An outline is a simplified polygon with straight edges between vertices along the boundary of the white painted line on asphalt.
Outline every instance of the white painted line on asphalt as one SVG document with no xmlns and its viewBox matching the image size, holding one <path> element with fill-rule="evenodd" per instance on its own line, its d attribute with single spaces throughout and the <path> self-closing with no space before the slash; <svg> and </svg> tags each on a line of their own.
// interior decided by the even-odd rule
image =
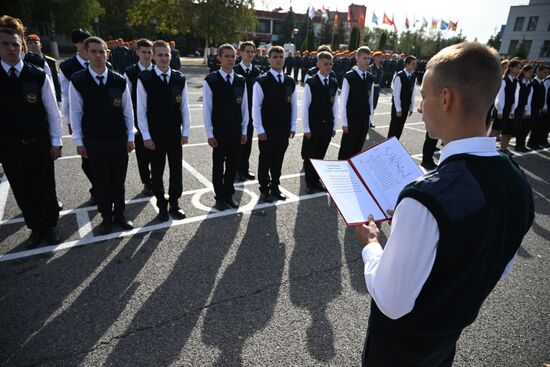
<svg viewBox="0 0 550 367">
<path fill-rule="evenodd" d="M 182 164 L 183 168 L 187 170 L 190 173 L 200 182 L 206 187 L 210 189 L 214 188 L 213 187 L 213 184 L 204 176 L 191 165 L 184 160 L 182 160 Z"/>
<path fill-rule="evenodd" d="M 149 232 L 166 228 L 179 226 L 191 223 L 232 215 L 239 213 L 246 213 L 255 210 L 267 208 L 275 206 L 280 206 L 325 196 L 328 193 L 322 192 L 308 195 L 298 196 L 294 198 L 290 198 L 285 201 L 279 201 L 271 203 L 264 203 L 258 204 L 249 209 L 243 207 L 238 209 L 231 209 L 220 212 L 213 212 L 206 214 L 175 221 L 171 219 L 169 221 L 148 226 L 135 228 L 129 231 L 117 232 L 101 236 L 83 238 L 78 240 L 71 241 L 56 245 L 41 247 L 35 249 L 0 255 L 0 262 L 8 261 L 23 258 L 40 254 L 55 252 L 81 246 L 89 245 L 97 242 L 132 236 L 136 234 Z"/>
<path fill-rule="evenodd" d="M 298 196 L 292 193 L 283 187 L 281 186 L 279 186 L 279 191 L 287 197 L 286 201 L 287 200 L 291 199 L 295 200 Z"/>
<path fill-rule="evenodd" d="M 89 215 L 87 211 L 80 211 L 76 213 L 76 217 L 78 228 L 78 230 L 80 237 L 84 239 L 84 238 L 93 237 L 93 231 L 92 226 Z"/>
<path fill-rule="evenodd" d="M 6 174 L 4 173 L 0 178 L 0 220 L 2 220 L 7 202 L 7 199 L 9 191 L 10 186 L 9 185 Z"/>
</svg>

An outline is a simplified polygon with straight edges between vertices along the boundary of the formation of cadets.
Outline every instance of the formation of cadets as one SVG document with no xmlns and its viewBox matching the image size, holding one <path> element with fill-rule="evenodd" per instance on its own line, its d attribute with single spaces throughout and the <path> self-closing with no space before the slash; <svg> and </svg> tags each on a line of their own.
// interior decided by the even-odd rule
<svg viewBox="0 0 550 367">
<path fill-rule="evenodd" d="M 71 36 L 77 53 L 59 65 L 59 74 L 54 60 L 42 54 L 38 35 L 24 36 L 24 27 L 17 19 L 5 16 L 0 19 L 0 104 L 7 117 L 0 122 L 0 160 L 27 225 L 32 230 L 27 246 L 36 248 L 43 240 L 50 244 L 59 242 L 55 230 L 61 205 L 56 196 L 53 161 L 62 155 L 62 115 L 82 158 L 82 168 L 90 183 L 90 204 L 96 204 L 103 220 L 98 229 L 101 236 L 110 233 L 114 224 L 127 231 L 134 227 L 125 217 L 125 184 L 129 153 L 135 149 L 144 195 L 155 195 L 159 221 L 180 220 L 187 216 L 177 203 L 182 193 L 182 146 L 189 141 L 190 117 L 186 76 L 180 71 L 179 56 L 167 41 L 142 39 L 135 42 L 131 53 L 117 40 L 114 47 L 83 29 L 74 30 Z M 301 151 L 308 194 L 326 190 L 310 162 L 310 158 L 323 159 L 340 122 L 343 131 L 338 158 L 346 159 L 362 151 L 382 89 L 392 84 L 392 107 L 388 137 L 400 137 L 407 119 L 414 110 L 415 84 L 421 81 L 424 65 L 413 56 L 387 57 L 364 46 L 353 52 L 335 53 L 327 46 L 321 46 L 317 51 L 289 56 L 280 45 L 258 51 L 252 41 L 240 43 L 238 50 L 231 44 L 220 45 L 215 56 L 209 56 L 210 73 L 203 82 L 203 120 L 208 143 L 212 148 L 212 179 L 215 195 L 215 209 L 221 211 L 240 206 L 233 198 L 235 180 L 253 180 L 257 177 L 249 171 L 252 139 L 257 135 L 259 148 L 258 180 L 263 203 L 287 199 L 279 188 L 282 165 L 289 142 L 296 135 L 298 108 L 296 86 L 299 79 L 304 85 L 302 104 L 302 126 L 304 134 Z M 488 114 L 488 124 L 494 118 L 492 134 L 500 138 L 501 150 L 505 153 L 511 136 L 517 136 L 516 152 L 548 147 L 550 82 L 548 67 L 513 59 L 503 63 L 503 83 L 492 110 Z M 427 170 L 436 168 L 433 157 L 437 142 L 425 135 L 422 164 Z M 168 160 L 169 182 L 167 199 L 163 180 Z"/>
</svg>

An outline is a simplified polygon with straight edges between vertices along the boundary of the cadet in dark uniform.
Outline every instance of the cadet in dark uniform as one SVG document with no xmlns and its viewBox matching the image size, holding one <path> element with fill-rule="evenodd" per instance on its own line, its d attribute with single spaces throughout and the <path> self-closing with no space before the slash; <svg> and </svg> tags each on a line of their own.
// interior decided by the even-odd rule
<svg viewBox="0 0 550 367">
<path fill-rule="evenodd" d="M 532 82 L 533 94 L 531 103 L 532 129 L 527 146 L 531 149 L 540 149 L 544 139 L 544 119 L 548 116 L 547 112 L 548 104 L 546 100 L 547 92 L 544 85 L 544 80 L 550 71 L 547 65 L 540 65 L 537 70 L 536 76 Z"/>
<path fill-rule="evenodd" d="M 43 69 L 50 77 L 54 86 L 59 106 L 62 98 L 56 61 L 55 59 L 42 53 L 42 45 L 39 36 L 35 34 L 31 34 L 26 37 L 27 46 L 29 51 L 25 56 L 24 61 L 28 62 Z"/>
<path fill-rule="evenodd" d="M 112 50 L 112 58 L 113 62 L 112 62 L 114 70 L 120 73 L 123 73 L 125 69 L 129 66 L 129 59 L 128 55 L 129 51 L 127 47 L 124 45 L 124 41 L 120 38 L 115 41 L 114 46 Z"/>
<path fill-rule="evenodd" d="M 416 65 L 416 58 L 413 56 L 407 56 L 405 60 L 405 68 L 397 73 L 394 79 L 392 102 L 391 119 L 388 134 L 388 138 L 395 136 L 399 139 L 402 133 L 407 117 L 411 116 L 414 108 L 415 90 L 415 86 L 416 78 L 414 72 Z"/>
<path fill-rule="evenodd" d="M 171 55 L 170 68 L 179 71 L 181 68 L 180 52 L 176 48 L 176 46 L 175 41 L 170 41 L 169 43 L 171 51 Z"/>
<path fill-rule="evenodd" d="M 279 188 L 281 172 L 285 153 L 289 143 L 289 138 L 294 138 L 296 129 L 297 108 L 296 83 L 290 76 L 284 74 L 283 70 L 284 50 L 281 46 L 274 46 L 269 50 L 268 57 L 271 69 L 259 78 L 253 88 L 253 108 L 252 112 L 255 128 L 258 133 L 260 154 L 259 158 L 258 177 L 261 195 L 260 199 L 265 202 L 272 202 L 272 197 L 278 200 L 286 200 L 286 196 L 282 194 Z"/>
<path fill-rule="evenodd" d="M 143 71 L 138 75 L 137 98 L 138 126 L 142 134 L 145 148 L 151 151 L 152 184 L 159 211 L 158 219 L 163 222 L 169 220 L 169 213 L 174 219 L 181 220 L 187 216 L 179 206 L 178 201 L 183 192 L 182 179 L 182 146 L 188 142 L 190 123 L 190 118 L 186 80 L 184 74 L 169 67 L 171 56 L 169 45 L 165 41 L 159 40 L 154 42 L 152 48 L 155 67 L 150 71 Z M 163 176 L 167 157 L 169 166 L 169 201 L 166 200 L 163 182 Z M 168 202 L 171 206 L 168 211 Z"/>
<path fill-rule="evenodd" d="M 304 137 L 301 153 L 304 163 L 306 186 L 306 192 L 311 193 L 319 191 L 327 191 L 320 182 L 317 174 L 310 161 L 310 158 L 317 159 L 323 159 L 332 138 L 335 134 L 338 111 L 337 95 L 338 83 L 336 79 L 330 76 L 333 56 L 329 53 L 324 51 L 318 54 L 317 65 L 320 71 L 313 77 L 308 79 L 304 88 L 302 108 L 302 118 Z"/>
<path fill-rule="evenodd" d="M 84 40 L 91 36 L 91 34 L 83 28 L 73 30 L 71 37 L 72 37 L 72 41 L 77 50 L 77 54 L 71 58 L 60 63 L 60 67 L 61 73 L 59 74 L 62 96 L 62 103 L 61 112 L 69 128 L 69 132 L 72 133 L 69 108 L 69 98 L 68 94 L 70 79 L 75 72 L 88 68 L 89 63 L 84 46 Z M 95 193 L 91 169 L 87 158 L 82 156 L 81 168 L 90 182 L 91 186 L 89 190 L 90 194 L 90 204 L 95 204 Z"/>
<path fill-rule="evenodd" d="M 53 86 L 49 77 L 43 70 L 21 60 L 23 39 L 14 29 L 0 28 L 0 108 L 2 115 L 0 122 L 0 161 L 27 226 L 32 231 L 26 246 L 33 248 L 40 244 L 41 239 L 45 239 L 48 244 L 56 244 L 58 240 L 55 230 L 59 216 L 56 193 L 53 161 L 61 155 L 62 126 Z"/>
<path fill-rule="evenodd" d="M 136 157 L 140 178 L 144 187 L 143 194 L 147 196 L 153 195 L 150 166 L 151 162 L 151 156 L 150 151 L 144 148 L 143 137 L 139 130 L 137 108 L 137 83 L 139 74 L 143 71 L 150 71 L 154 66 L 152 63 L 152 41 L 145 39 L 141 39 L 137 42 L 135 51 L 139 59 L 138 63 L 132 65 L 127 68 L 124 75 L 127 81 L 131 93 L 134 112 L 134 124 L 137 130 L 135 137 L 135 147 Z"/>
<path fill-rule="evenodd" d="M 224 44 L 218 48 L 218 55 L 221 65 L 221 69 L 207 76 L 203 84 L 203 118 L 209 145 L 213 148 L 213 169 L 212 178 L 216 200 L 215 209 L 222 211 L 230 207 L 237 208 L 238 204 L 233 200 L 234 184 L 240 153 L 241 145 L 246 144 L 249 117 L 248 100 L 248 94 L 246 88 L 246 79 L 240 75 L 236 74 L 233 70 L 236 56 L 235 48 L 229 44 Z"/>
<path fill-rule="evenodd" d="M 301 68 L 302 63 L 302 59 L 300 51 L 296 51 L 296 54 L 294 58 L 293 73 L 294 79 L 296 82 L 300 79 L 298 79 L 299 75 L 299 72 Z"/>
<path fill-rule="evenodd" d="M 249 117 L 252 117 L 252 96 L 253 86 L 257 78 L 260 74 L 260 70 L 251 63 L 254 56 L 255 48 L 254 42 L 248 41 L 241 43 L 239 50 L 242 61 L 234 67 L 234 72 L 246 78 L 247 91 L 248 95 L 247 96 L 249 111 Z M 250 180 L 254 180 L 255 176 L 249 170 L 249 161 L 251 153 L 252 143 L 254 132 L 254 128 L 252 118 L 249 118 L 247 133 L 247 141 L 241 148 L 241 156 L 238 163 L 237 174 L 237 178 L 241 181 Z"/>
<path fill-rule="evenodd" d="M 82 70 L 73 74 L 69 88 L 70 112 L 73 129 L 73 138 L 77 147 L 78 154 L 88 158 L 93 174 L 98 209 L 103 219 L 98 231 L 102 236 L 111 232 L 113 221 L 126 231 L 133 228 L 132 223 L 124 217 L 125 203 L 125 183 L 128 161 L 128 155 L 134 148 L 134 118 L 130 93 L 125 78 L 121 75 L 106 68 L 107 45 L 100 37 L 91 37 L 84 41 L 84 46 L 89 57 L 90 65 L 87 70 Z"/>
<path fill-rule="evenodd" d="M 382 54 L 379 50 L 373 53 L 373 58 L 374 62 L 370 65 L 369 70 L 373 76 L 374 80 L 374 84 L 373 109 L 376 110 L 380 93 L 380 89 L 383 87 L 384 79 L 384 71 L 383 67 L 381 63 L 381 58 Z M 371 119 L 371 127 L 375 127 L 373 123 Z"/>
<path fill-rule="evenodd" d="M 518 104 L 514 113 L 516 120 L 516 140 L 515 151 L 520 153 L 529 151 L 525 145 L 526 136 L 530 130 L 531 120 L 531 107 L 533 92 L 531 79 L 533 75 L 534 69 L 533 64 L 527 64 L 523 66 L 518 78 L 519 85 L 520 87 Z"/>
<path fill-rule="evenodd" d="M 501 135 L 500 142 L 500 150 L 507 154 L 511 154 L 507 147 L 515 129 L 515 117 L 514 112 L 517 106 L 519 97 L 519 84 L 516 76 L 521 72 L 522 65 L 520 60 L 511 60 L 508 64 L 504 72 L 502 79 L 501 87 L 495 99 L 495 107 L 497 116 L 493 124 L 493 130 L 490 135 L 497 136 Z"/>
<path fill-rule="evenodd" d="M 372 74 L 367 70 L 370 59 L 370 48 L 363 46 L 357 50 L 357 66 L 350 71 L 346 73 L 342 85 L 340 107 L 343 132 L 338 157 L 339 160 L 345 160 L 360 152 L 362 150 L 374 112 L 373 102 L 374 90 L 374 79 Z"/>
</svg>

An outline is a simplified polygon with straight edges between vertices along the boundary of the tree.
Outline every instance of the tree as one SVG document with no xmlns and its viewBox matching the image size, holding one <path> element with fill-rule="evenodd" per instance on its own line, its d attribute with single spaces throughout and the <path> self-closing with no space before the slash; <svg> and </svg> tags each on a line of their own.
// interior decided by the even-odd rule
<svg viewBox="0 0 550 367">
<path fill-rule="evenodd" d="M 323 21 L 321 31 L 320 40 L 320 44 L 332 44 L 333 38 L 333 22 L 327 16 L 327 19 Z"/>
<path fill-rule="evenodd" d="M 189 30 L 192 24 L 193 18 L 187 15 L 193 13 L 191 12 L 193 5 L 192 0 L 136 0 L 128 11 L 128 18 L 130 25 L 134 26 L 151 27 L 152 32 L 155 39 L 157 33 L 173 34 L 183 33 Z"/>
<path fill-rule="evenodd" d="M 340 44 L 344 44 L 345 42 L 345 31 L 344 24 L 343 20 L 340 19 L 336 30 L 334 33 L 333 41 L 333 45 L 336 49 L 340 47 Z"/>
<path fill-rule="evenodd" d="M 357 27 L 353 27 L 351 31 L 349 45 L 349 50 L 356 50 L 359 46 L 359 30 Z"/>
<path fill-rule="evenodd" d="M 99 0 L 100 4 L 105 10 L 104 15 L 100 17 L 97 26 L 101 36 L 107 39 L 111 39 L 120 37 L 126 39 L 130 39 L 138 37 L 147 36 L 151 29 L 149 25 L 140 27 L 131 26 L 128 21 L 128 10 L 134 7 L 135 0 Z"/>
<path fill-rule="evenodd" d="M 285 18 L 282 24 L 282 32 L 280 40 L 283 43 L 287 43 L 291 40 L 292 40 L 293 31 L 296 27 L 295 14 L 293 11 L 292 6 L 290 6 L 289 10 L 286 14 Z"/>
<path fill-rule="evenodd" d="M 501 45 L 501 41 L 502 41 L 499 36 L 499 33 L 495 33 L 497 34 L 493 34 L 489 39 L 487 43 L 488 46 L 492 47 L 498 51 L 499 50 Z"/>
<path fill-rule="evenodd" d="M 379 42 L 378 47 L 379 50 L 383 50 L 386 48 L 387 36 L 387 32 L 384 30 L 381 35 L 380 38 Z"/>
</svg>

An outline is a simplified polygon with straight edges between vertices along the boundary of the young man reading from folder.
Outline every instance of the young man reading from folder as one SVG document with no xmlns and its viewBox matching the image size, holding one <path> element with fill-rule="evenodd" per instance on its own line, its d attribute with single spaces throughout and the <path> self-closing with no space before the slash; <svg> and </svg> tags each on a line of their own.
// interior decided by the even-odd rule
<svg viewBox="0 0 550 367">
<path fill-rule="evenodd" d="M 445 145 L 441 153 L 440 164 L 435 171 L 410 184 L 401 192 L 393 217 L 391 234 L 383 250 L 378 241 L 379 231 L 374 221 L 357 228 L 358 236 L 366 246 L 362 253 L 365 264 L 365 282 L 372 299 L 369 322 L 362 360 L 363 366 L 418 366 L 435 367 L 452 365 L 458 339 L 463 329 L 475 321 L 481 305 L 500 279 L 510 272 L 518 249 L 533 220 L 534 212 L 532 192 L 524 174 L 510 158 L 497 152 L 494 137 L 487 137 L 486 114 L 500 87 L 500 68 L 498 54 L 492 49 L 477 43 L 463 43 L 444 48 L 428 63 L 421 90 L 423 100 L 419 108 L 430 138 L 442 140 Z"/>
</svg>

